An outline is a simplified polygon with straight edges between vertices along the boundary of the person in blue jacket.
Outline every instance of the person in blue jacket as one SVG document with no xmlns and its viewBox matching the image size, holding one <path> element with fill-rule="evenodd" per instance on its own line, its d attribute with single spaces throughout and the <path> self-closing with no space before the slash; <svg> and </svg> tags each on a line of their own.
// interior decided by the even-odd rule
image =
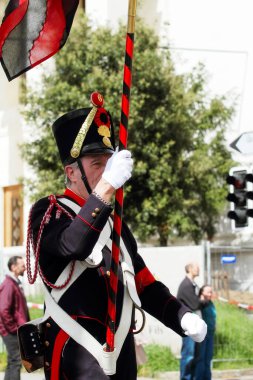
<svg viewBox="0 0 253 380">
<path fill-rule="evenodd" d="M 205 285 L 200 288 L 199 296 L 202 301 L 206 301 L 205 307 L 201 310 L 203 319 L 207 325 L 207 334 L 203 342 L 199 343 L 200 347 L 200 352 L 196 363 L 195 372 L 195 380 L 211 380 L 211 362 L 213 357 L 214 345 L 214 336 L 216 324 L 216 311 L 214 303 L 212 301 L 212 287 L 209 285 Z"/>
</svg>

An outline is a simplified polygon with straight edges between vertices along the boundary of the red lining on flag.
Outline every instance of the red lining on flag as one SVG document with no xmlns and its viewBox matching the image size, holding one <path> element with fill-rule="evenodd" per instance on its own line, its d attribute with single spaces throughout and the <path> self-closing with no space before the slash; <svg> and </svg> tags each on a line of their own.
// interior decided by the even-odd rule
<svg viewBox="0 0 253 380">
<path fill-rule="evenodd" d="M 2 54 L 2 49 L 6 39 L 10 33 L 21 21 L 25 15 L 27 11 L 29 0 L 23 0 L 21 4 L 21 1 L 20 4 L 18 8 L 17 8 L 8 15 L 1 26 L 0 27 L 0 58 Z"/>
<path fill-rule="evenodd" d="M 62 0 L 47 0 L 47 6 L 46 19 L 39 36 L 34 42 L 33 46 L 30 52 L 30 58 L 31 66 L 33 67 L 50 57 L 59 51 L 65 28 L 66 28 L 66 21 L 62 6 Z M 57 19 L 57 28 L 55 28 L 55 23 Z"/>
</svg>

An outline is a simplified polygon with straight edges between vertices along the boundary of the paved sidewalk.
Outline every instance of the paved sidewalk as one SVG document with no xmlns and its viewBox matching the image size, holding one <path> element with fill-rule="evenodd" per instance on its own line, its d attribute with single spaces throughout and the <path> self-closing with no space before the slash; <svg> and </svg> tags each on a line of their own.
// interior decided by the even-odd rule
<svg viewBox="0 0 253 380">
<path fill-rule="evenodd" d="M 253 380 L 253 369 L 246 369 L 242 370 L 234 370 L 218 371 L 214 370 L 212 374 L 212 380 Z M 159 374 L 156 378 L 138 377 L 138 380 L 179 380 L 179 372 L 168 372 Z M 32 373 L 22 372 L 21 376 L 21 380 L 44 380 L 44 376 L 42 371 L 39 370 Z M 0 380 L 4 380 L 4 373 L 0 371 Z"/>
<path fill-rule="evenodd" d="M 222 371 L 214 370 L 212 372 L 212 380 L 253 380 L 253 367 L 252 369 L 232 370 L 226 370 Z M 165 372 L 167 373 L 162 373 L 158 375 L 155 379 L 151 379 L 142 377 L 143 378 L 138 378 L 138 380 L 178 380 L 180 379 L 179 374 L 179 372 Z"/>
<path fill-rule="evenodd" d="M 22 370 L 21 376 L 21 380 L 45 380 L 43 372 L 39 371 L 36 371 L 32 373 L 23 372 Z M 2 372 L 0 372 L 0 380 L 3 380 L 4 378 L 4 373 Z"/>
</svg>

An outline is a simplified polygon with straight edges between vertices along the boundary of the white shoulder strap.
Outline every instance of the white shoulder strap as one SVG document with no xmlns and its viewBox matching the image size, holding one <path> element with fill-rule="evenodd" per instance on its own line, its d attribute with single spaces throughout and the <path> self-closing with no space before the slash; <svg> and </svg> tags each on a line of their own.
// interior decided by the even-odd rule
<svg viewBox="0 0 253 380">
<path fill-rule="evenodd" d="M 46 310 L 46 316 L 42 319 L 45 320 L 50 315 L 60 328 L 66 332 L 69 336 L 86 349 L 95 357 L 107 375 L 112 375 L 116 373 L 116 362 L 120 353 L 131 324 L 132 310 L 132 301 L 127 291 L 127 287 L 124 287 L 124 296 L 121 319 L 120 320 L 120 324 L 115 335 L 115 350 L 111 352 L 105 352 L 105 346 L 103 346 L 86 330 L 77 322 L 68 315 L 55 301 L 44 284 Z"/>
<path fill-rule="evenodd" d="M 75 214 L 78 214 L 81 208 L 80 206 L 73 201 L 69 199 L 64 197 L 59 197 L 61 198 L 57 198 L 57 201 L 61 203 L 66 205 L 67 206 L 75 212 Z"/>
</svg>

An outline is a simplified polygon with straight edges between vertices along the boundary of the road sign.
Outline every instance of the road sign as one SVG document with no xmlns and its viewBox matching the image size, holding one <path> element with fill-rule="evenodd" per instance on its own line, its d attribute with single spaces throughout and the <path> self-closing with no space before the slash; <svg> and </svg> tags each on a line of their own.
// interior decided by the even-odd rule
<svg viewBox="0 0 253 380">
<path fill-rule="evenodd" d="M 224 254 L 226 255 L 222 255 L 221 258 L 221 263 L 224 264 L 229 264 L 236 263 L 236 255 L 232 254 Z"/>
<path fill-rule="evenodd" d="M 243 154 L 253 154 L 253 131 L 249 132 L 242 133 L 235 141 L 234 141 L 230 144 L 230 148 L 231 147 L 239 152 Z"/>
</svg>

